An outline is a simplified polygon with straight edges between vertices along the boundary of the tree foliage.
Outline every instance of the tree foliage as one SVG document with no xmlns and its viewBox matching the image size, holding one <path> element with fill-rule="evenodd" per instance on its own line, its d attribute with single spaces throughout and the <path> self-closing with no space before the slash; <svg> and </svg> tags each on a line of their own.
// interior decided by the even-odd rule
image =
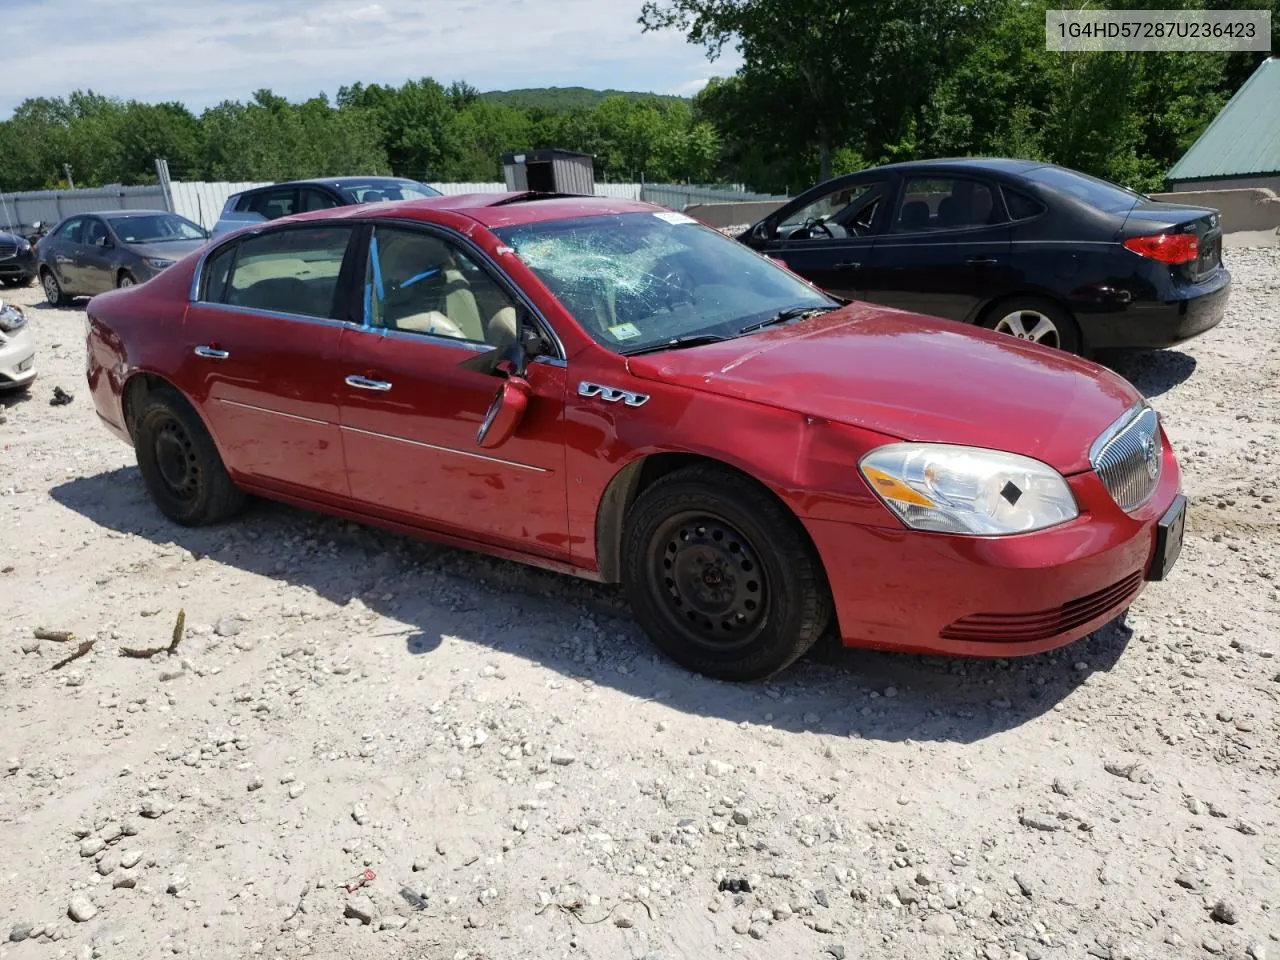
<svg viewBox="0 0 1280 960">
<path fill-rule="evenodd" d="M 466 83 L 442 84 L 428 77 L 394 86 L 358 83 L 296 104 L 263 89 L 246 102 L 226 101 L 195 115 L 182 104 L 123 101 L 90 91 L 24 101 L 0 127 L 0 190 L 38 189 L 61 185 L 68 164 L 78 185 L 154 182 L 154 157 L 166 157 L 174 179 L 268 180 L 354 173 L 392 173 L 428 181 L 492 181 L 501 178 L 501 153 L 556 146 L 595 154 L 597 178 L 614 181 L 742 182 L 757 190 L 798 192 L 823 177 L 895 160 L 962 155 L 1000 155 L 1052 160 L 1141 189 L 1152 189 L 1255 67 L 1262 55 L 1206 53 L 1056 53 L 1045 49 L 1045 0 L 647 0 L 639 14 L 642 30 L 679 30 L 714 59 L 730 45 L 741 53 L 742 66 L 690 99 L 569 87 L 481 93 Z M 1248 7 L 1272 9 L 1273 48 L 1280 49 L 1280 0 L 1248 0 Z M 1245 0 L 1165 0 L 1166 7 L 1227 8 Z M 1146 0 L 1111 0 L 1110 7 L 1142 6 Z"/>
</svg>

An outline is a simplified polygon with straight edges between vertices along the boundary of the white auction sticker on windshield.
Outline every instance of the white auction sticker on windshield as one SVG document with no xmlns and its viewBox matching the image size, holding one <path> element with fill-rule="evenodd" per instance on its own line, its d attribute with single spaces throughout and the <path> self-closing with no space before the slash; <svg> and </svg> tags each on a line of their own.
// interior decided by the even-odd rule
<svg viewBox="0 0 1280 960">
<path fill-rule="evenodd" d="M 618 340 L 627 340 L 632 339 L 641 335 L 640 330 L 633 324 L 629 322 L 609 327 L 610 333 Z"/>
<path fill-rule="evenodd" d="M 690 224 L 699 222 L 693 218 L 679 212 L 667 211 L 655 212 L 654 216 L 669 223 L 676 224 Z"/>
</svg>

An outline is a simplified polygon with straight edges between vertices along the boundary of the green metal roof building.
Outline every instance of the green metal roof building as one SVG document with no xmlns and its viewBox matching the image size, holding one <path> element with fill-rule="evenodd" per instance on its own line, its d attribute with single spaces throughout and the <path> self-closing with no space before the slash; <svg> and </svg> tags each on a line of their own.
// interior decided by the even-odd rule
<svg viewBox="0 0 1280 960">
<path fill-rule="evenodd" d="M 1262 62 L 1195 142 L 1167 174 L 1168 189 L 1172 191 L 1215 190 L 1249 187 L 1266 187 L 1280 193 L 1280 57 L 1273 56 Z"/>
</svg>

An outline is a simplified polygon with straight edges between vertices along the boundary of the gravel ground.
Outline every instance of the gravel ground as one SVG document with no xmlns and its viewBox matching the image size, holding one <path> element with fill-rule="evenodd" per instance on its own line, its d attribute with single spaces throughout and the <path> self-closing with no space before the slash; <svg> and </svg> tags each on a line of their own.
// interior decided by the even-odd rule
<svg viewBox="0 0 1280 960">
<path fill-rule="evenodd" d="M 264 503 L 227 526 L 191 531 L 167 523 L 147 500 L 130 451 L 97 424 L 83 379 L 82 311 L 31 308 L 43 372 L 29 400 L 3 400 L 0 434 L 0 719 L 8 735 L 0 761 L 0 958 L 105 958 L 293 956 L 388 958 L 892 958 L 1135 958 L 1280 956 L 1279 660 L 1280 250 L 1229 251 L 1237 286 L 1227 322 L 1187 347 L 1116 362 L 1164 413 L 1194 503 L 1182 560 L 1169 581 L 1148 587 L 1123 622 L 1057 653 L 1012 661 L 964 661 L 846 651 L 809 658 L 770 685 L 730 686 L 695 677 L 656 658 L 613 590 Z M 186 620 L 177 649 L 139 660 L 121 649 L 168 647 L 180 610 Z M 36 639 L 37 628 L 75 632 L 74 640 Z M 89 654 L 58 668 L 82 641 L 96 641 Z M 74 395 L 69 405 L 49 404 L 55 385 Z M 37 305 L 34 287 L 15 299 Z"/>
</svg>

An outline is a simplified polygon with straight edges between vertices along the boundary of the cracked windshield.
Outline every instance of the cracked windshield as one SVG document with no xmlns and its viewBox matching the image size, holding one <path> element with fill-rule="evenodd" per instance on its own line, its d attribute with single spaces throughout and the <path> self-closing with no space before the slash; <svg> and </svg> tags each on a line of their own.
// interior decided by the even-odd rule
<svg viewBox="0 0 1280 960">
<path fill-rule="evenodd" d="M 834 301 L 754 252 L 682 214 L 659 212 L 590 217 L 530 224 L 496 230 L 595 340 L 622 354 L 634 353 L 693 338 L 729 338 L 784 311 L 831 308 Z"/>
</svg>

